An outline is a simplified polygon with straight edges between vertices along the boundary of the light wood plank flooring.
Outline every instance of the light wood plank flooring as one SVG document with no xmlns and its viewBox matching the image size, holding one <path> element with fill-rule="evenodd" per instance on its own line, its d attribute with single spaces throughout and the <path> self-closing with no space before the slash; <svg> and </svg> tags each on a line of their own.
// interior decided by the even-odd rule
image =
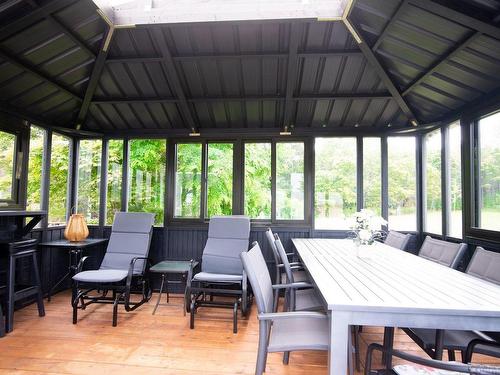
<svg viewBox="0 0 500 375">
<path fill-rule="evenodd" d="M 189 330 L 189 316 L 183 317 L 180 298 L 171 298 L 171 306 L 160 306 L 156 314 L 152 315 L 156 294 L 149 304 L 127 314 L 121 307 L 117 327 L 111 327 L 111 305 L 94 305 L 79 313 L 79 322 L 74 326 L 71 321 L 70 294 L 66 292 L 56 295 L 50 303 L 46 302 L 46 317 L 38 318 L 35 304 L 15 312 L 15 330 L 0 341 L 0 374 L 149 374 L 177 374 L 181 375 L 196 374 L 254 374 L 258 335 L 258 326 L 255 303 L 248 319 L 239 319 L 239 331 L 236 335 L 232 333 L 231 310 L 200 308 L 195 329 Z M 266 373 L 280 375 L 326 375 L 327 354 L 320 352 L 293 352 L 288 366 L 281 364 L 282 355 L 277 353 L 270 354 Z M 383 330 L 379 327 L 364 327 L 361 344 L 363 363 L 367 342 L 381 342 Z M 403 350 L 422 353 L 402 331 L 396 333 L 395 346 Z"/>
</svg>

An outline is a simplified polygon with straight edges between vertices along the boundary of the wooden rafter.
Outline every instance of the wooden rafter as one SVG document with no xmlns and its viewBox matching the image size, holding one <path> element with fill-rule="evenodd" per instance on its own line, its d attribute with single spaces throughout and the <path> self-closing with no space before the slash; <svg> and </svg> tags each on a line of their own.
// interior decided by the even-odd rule
<svg viewBox="0 0 500 375">
<path fill-rule="evenodd" d="M 479 32 L 474 32 L 473 34 L 467 37 L 460 42 L 457 47 L 453 49 L 444 56 L 440 57 L 429 69 L 422 73 L 413 80 L 406 88 L 402 93 L 403 96 L 405 96 L 411 92 L 414 88 L 422 83 L 426 79 L 437 71 L 451 59 L 452 59 L 465 49 L 483 34 Z"/>
<path fill-rule="evenodd" d="M 110 43 L 112 42 L 114 28 L 108 26 L 105 36 L 102 41 L 100 50 L 96 58 L 85 93 L 76 121 L 76 128 L 80 129 L 87 117 L 90 107 L 93 98 L 105 65 L 105 62 L 108 55 Z"/>
<path fill-rule="evenodd" d="M 486 22 L 435 2 L 431 0 L 409 0 L 411 4 L 432 13 L 474 30 L 491 36 L 500 40 L 500 29 L 497 25 Z"/>
<path fill-rule="evenodd" d="M 370 48 L 359 31 L 356 25 L 347 20 L 349 30 L 354 33 L 353 37 L 357 40 L 359 40 L 359 46 L 365 57 L 377 73 L 389 92 L 390 92 L 393 98 L 412 125 L 418 125 L 418 120 L 410 107 L 399 91 L 398 89 L 382 65 L 375 55 L 374 51 Z"/>
<path fill-rule="evenodd" d="M 167 44 L 162 28 L 154 28 L 152 31 L 157 46 L 162 56 L 162 64 L 169 82 L 171 85 L 174 93 L 179 101 L 178 106 L 181 114 L 187 126 L 191 131 L 195 132 L 197 127 L 195 121 L 183 90 L 179 76 L 175 66 L 175 63 L 169 50 Z"/>
<path fill-rule="evenodd" d="M 408 4 L 408 0 L 403 0 L 399 5 L 384 28 L 382 32 L 377 39 L 372 48 L 375 52 L 377 50 L 385 38 L 406 8 L 407 8 Z"/>
<path fill-rule="evenodd" d="M 298 52 L 300 32 L 299 23 L 292 23 L 290 31 L 289 46 L 287 70 L 286 89 L 286 94 L 284 106 L 283 124 L 283 128 L 286 129 L 295 124 L 290 123 L 293 104 L 293 95 L 296 83 L 298 63 Z"/>
<path fill-rule="evenodd" d="M 61 91 L 79 101 L 83 101 L 80 97 L 69 89 L 63 86 L 63 84 L 57 81 L 51 77 L 40 71 L 39 71 L 33 66 L 25 62 L 23 62 L 6 51 L 0 48 L 0 58 L 5 60 L 23 70 L 52 85 Z"/>
</svg>

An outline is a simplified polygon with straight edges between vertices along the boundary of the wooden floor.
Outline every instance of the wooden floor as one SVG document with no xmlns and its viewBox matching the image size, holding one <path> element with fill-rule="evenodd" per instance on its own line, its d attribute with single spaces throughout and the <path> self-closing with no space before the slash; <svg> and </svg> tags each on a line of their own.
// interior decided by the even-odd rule
<svg viewBox="0 0 500 375">
<path fill-rule="evenodd" d="M 170 306 L 160 306 L 156 314 L 152 315 L 156 294 L 150 303 L 128 313 L 120 309 L 118 327 L 111 327 L 111 305 L 91 305 L 84 311 L 79 311 L 80 317 L 77 326 L 71 323 L 70 293 L 57 294 L 50 303 L 46 303 L 46 317 L 38 318 L 36 305 L 29 306 L 15 313 L 15 330 L 0 341 L 0 373 L 5 374 L 164 374 L 178 374 L 183 375 L 200 373 L 208 375 L 223 374 L 253 374 L 257 350 L 258 330 L 255 303 L 248 319 L 240 319 L 238 335 L 232 333 L 231 310 L 200 308 L 195 329 L 190 331 L 188 317 L 183 317 L 180 298 L 172 298 Z M 288 367 L 281 363 L 282 355 L 275 353 L 269 355 L 266 374 L 288 375 L 301 374 L 307 375 L 326 374 L 327 357 L 325 352 L 293 352 Z M 361 350 L 363 362 L 367 343 L 382 341 L 382 329 L 378 327 L 363 327 Z M 398 330 L 396 334 L 395 347 L 424 355 L 403 332 Z"/>
</svg>

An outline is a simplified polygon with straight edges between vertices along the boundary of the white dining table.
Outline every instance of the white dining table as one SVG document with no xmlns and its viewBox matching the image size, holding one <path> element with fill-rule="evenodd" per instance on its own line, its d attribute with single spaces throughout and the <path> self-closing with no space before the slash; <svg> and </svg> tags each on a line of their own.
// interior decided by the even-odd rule
<svg viewBox="0 0 500 375">
<path fill-rule="evenodd" d="M 312 280 L 322 297 L 330 319 L 330 340 L 328 360 L 329 375 L 345 375 L 348 369 L 348 345 L 351 325 L 370 325 L 375 326 L 500 331 L 500 286 L 477 278 L 380 243 L 377 243 L 362 251 L 368 255 L 358 256 L 353 240 L 321 239 L 292 239 L 299 256 Z"/>
</svg>

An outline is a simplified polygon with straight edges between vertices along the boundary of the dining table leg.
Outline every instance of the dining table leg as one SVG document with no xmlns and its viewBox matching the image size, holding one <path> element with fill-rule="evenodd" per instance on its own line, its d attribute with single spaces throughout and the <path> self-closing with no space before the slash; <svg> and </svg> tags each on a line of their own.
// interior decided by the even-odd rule
<svg viewBox="0 0 500 375">
<path fill-rule="evenodd" d="M 343 312 L 329 312 L 330 328 L 330 338 L 328 358 L 328 367 L 330 375 L 342 375 L 347 374 L 348 366 L 348 357 L 349 353 L 348 346 L 350 330 L 349 329 L 349 323 L 347 314 Z"/>
</svg>

